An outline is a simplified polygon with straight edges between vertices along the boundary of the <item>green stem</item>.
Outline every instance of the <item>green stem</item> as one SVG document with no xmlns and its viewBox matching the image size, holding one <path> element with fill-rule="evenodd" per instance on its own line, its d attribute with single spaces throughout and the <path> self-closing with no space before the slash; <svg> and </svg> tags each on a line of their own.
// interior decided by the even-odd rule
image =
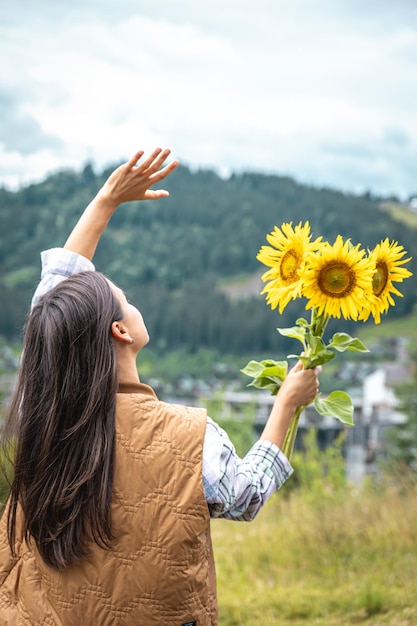
<svg viewBox="0 0 417 626">
<path fill-rule="evenodd" d="M 294 448 L 295 441 L 298 429 L 299 421 L 301 415 L 305 407 L 302 406 L 297 409 L 292 418 L 283 444 L 282 451 L 284 453 L 288 460 L 291 460 Z"/>
<path fill-rule="evenodd" d="M 312 309 L 310 329 L 312 334 L 321 338 L 323 337 L 327 324 L 329 320 L 329 315 L 318 315 L 316 309 Z"/>
</svg>

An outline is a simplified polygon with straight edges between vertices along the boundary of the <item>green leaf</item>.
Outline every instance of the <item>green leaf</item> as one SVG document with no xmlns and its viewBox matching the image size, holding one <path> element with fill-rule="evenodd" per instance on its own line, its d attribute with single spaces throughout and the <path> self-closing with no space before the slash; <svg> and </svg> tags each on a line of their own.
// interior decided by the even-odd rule
<svg viewBox="0 0 417 626">
<path fill-rule="evenodd" d="M 306 330 L 304 327 L 300 327 L 294 326 L 295 327 L 287 328 L 277 328 L 277 331 L 283 336 L 284 336 L 296 339 L 300 341 L 304 344 L 305 338 Z"/>
<path fill-rule="evenodd" d="M 275 361 L 270 359 L 259 362 L 251 360 L 241 371 L 244 374 L 254 378 L 266 376 L 276 376 L 282 379 L 286 377 L 288 369 L 288 363 L 285 361 Z"/>
<path fill-rule="evenodd" d="M 309 324 L 305 318 L 298 318 L 296 321 L 296 325 L 302 327 L 308 327 L 309 325 Z"/>
<path fill-rule="evenodd" d="M 317 366 L 321 365 L 331 360 L 335 357 L 335 353 L 328 350 L 324 350 L 319 353 L 310 357 L 310 363 L 309 368 L 313 368 Z"/>
<path fill-rule="evenodd" d="M 276 395 L 281 385 L 287 374 L 288 368 L 288 363 L 285 361 L 275 361 L 270 359 L 259 362 L 255 361 L 250 361 L 245 368 L 240 371 L 254 379 L 248 386 L 253 386 L 260 389 L 269 389 L 272 395 Z"/>
<path fill-rule="evenodd" d="M 263 371 L 264 367 L 261 363 L 256 361 L 252 360 L 242 369 L 240 371 L 244 374 L 255 378 Z"/>
<path fill-rule="evenodd" d="M 329 344 L 328 348 L 334 348 L 340 352 L 347 350 L 359 352 L 369 352 L 368 348 L 357 338 L 352 338 L 349 334 L 345 333 L 335 333 L 332 338 L 331 342 Z"/>
<path fill-rule="evenodd" d="M 265 367 L 260 376 L 263 377 L 270 377 L 274 378 L 275 377 L 282 380 L 286 377 L 288 368 L 286 361 L 284 366 L 277 364 L 273 366 L 269 367 Z"/>
<path fill-rule="evenodd" d="M 253 386 L 259 389 L 266 389 L 270 391 L 272 395 L 276 395 L 281 387 L 282 381 L 283 380 L 264 377 L 262 378 L 257 378 L 252 381 L 248 386 Z"/>
<path fill-rule="evenodd" d="M 291 354 L 286 356 L 289 360 L 291 358 L 296 358 L 302 361 L 305 369 L 310 369 L 323 364 L 329 361 L 335 357 L 335 353 L 327 350 L 324 350 L 316 355 L 307 356 Z"/>
<path fill-rule="evenodd" d="M 318 413 L 323 416 L 333 417 L 338 419 L 345 424 L 352 426 L 354 426 L 353 415 L 353 405 L 350 397 L 345 391 L 335 391 L 330 393 L 328 397 L 323 400 L 318 394 L 314 401 L 315 408 Z"/>
</svg>

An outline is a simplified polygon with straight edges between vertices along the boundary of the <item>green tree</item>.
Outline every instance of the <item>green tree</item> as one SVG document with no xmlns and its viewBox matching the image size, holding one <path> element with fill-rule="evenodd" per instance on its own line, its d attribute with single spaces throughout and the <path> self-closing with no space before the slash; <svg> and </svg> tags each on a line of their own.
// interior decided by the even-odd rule
<svg viewBox="0 0 417 626">
<path fill-rule="evenodd" d="M 153 339 L 160 341 L 169 349 L 183 348 L 193 350 L 200 346 L 214 348 L 225 353 L 248 353 L 256 349 L 275 354 L 276 340 L 273 329 L 287 324 L 286 310 L 279 322 L 259 295 L 237 302 L 228 300 L 218 287 L 224 280 L 259 274 L 265 269 L 256 259 L 257 250 L 265 243 L 265 235 L 284 222 L 310 221 L 314 235 L 333 241 L 337 234 L 370 248 L 387 236 L 400 242 L 410 253 L 415 246 L 415 228 L 407 228 L 379 206 L 379 202 L 368 195 L 359 196 L 302 185 L 287 177 L 254 173 L 235 174 L 224 180 L 213 171 L 201 170 L 194 172 L 181 165 L 166 184 L 171 196 L 157 203 L 125 204 L 113 217 L 99 244 L 95 258 L 96 267 L 116 281 L 143 310 Z M 112 168 L 97 176 L 90 163 L 80 172 L 65 170 L 15 192 L 0 188 L 0 301 L 0 334 L 18 337 L 39 275 L 39 252 L 45 248 L 62 245 L 82 210 L 103 183 Z M 417 299 L 417 281 L 405 281 L 403 293 L 405 297 L 397 300 L 389 315 L 400 317 L 410 312 Z M 289 325 L 300 311 L 296 312 L 297 302 L 288 313 Z M 407 267 L 417 274 L 417 257 Z"/>
</svg>

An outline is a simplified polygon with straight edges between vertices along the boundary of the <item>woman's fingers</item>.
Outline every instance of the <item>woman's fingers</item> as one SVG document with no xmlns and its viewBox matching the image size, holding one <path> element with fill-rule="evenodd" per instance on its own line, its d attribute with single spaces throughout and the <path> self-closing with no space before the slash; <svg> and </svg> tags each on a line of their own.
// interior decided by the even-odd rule
<svg viewBox="0 0 417 626">
<path fill-rule="evenodd" d="M 141 150 L 139 151 L 131 157 L 131 159 L 126 163 L 126 167 L 129 168 L 133 168 L 143 156 L 144 152 L 145 151 Z"/>
<path fill-rule="evenodd" d="M 135 169 L 138 174 L 151 174 L 159 169 L 162 164 L 170 154 L 170 149 L 163 150 L 160 148 L 155 148 L 149 156 L 144 159 L 142 163 L 139 163 Z"/>
<path fill-rule="evenodd" d="M 295 372 L 303 370 L 304 368 L 303 364 L 301 360 L 298 360 L 296 364 L 293 366 L 292 371 Z"/>
<path fill-rule="evenodd" d="M 133 171 L 136 177 L 145 183 L 147 187 L 150 187 L 156 183 L 166 178 L 180 163 L 176 160 L 162 167 L 171 152 L 171 149 L 166 149 L 156 148 L 143 162 L 136 165 L 138 161 L 145 152 L 141 151 L 135 154 L 126 165 L 127 170 Z M 150 195 L 154 198 L 154 193 Z M 164 195 L 168 195 L 166 191 Z"/>
<path fill-rule="evenodd" d="M 166 166 L 154 173 L 149 176 L 149 181 L 150 179 L 152 185 L 166 178 L 179 164 L 180 163 L 176 160 L 166 165 Z"/>
</svg>

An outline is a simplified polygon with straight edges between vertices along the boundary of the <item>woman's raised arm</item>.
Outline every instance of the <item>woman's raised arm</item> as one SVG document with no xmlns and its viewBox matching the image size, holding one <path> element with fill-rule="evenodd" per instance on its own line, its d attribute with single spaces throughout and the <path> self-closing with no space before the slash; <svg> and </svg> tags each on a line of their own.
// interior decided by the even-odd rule
<svg viewBox="0 0 417 626">
<path fill-rule="evenodd" d="M 131 201 L 146 200 L 155 200 L 170 195 L 167 191 L 162 189 L 154 190 L 150 188 L 163 180 L 178 166 L 178 160 L 163 166 L 170 153 L 169 149 L 164 150 L 157 148 L 140 163 L 144 151 L 139 151 L 126 163 L 118 167 L 109 177 L 97 194 L 84 211 L 64 245 L 65 249 L 78 253 L 91 261 L 94 255 L 98 242 L 112 215 L 120 204 Z"/>
</svg>

